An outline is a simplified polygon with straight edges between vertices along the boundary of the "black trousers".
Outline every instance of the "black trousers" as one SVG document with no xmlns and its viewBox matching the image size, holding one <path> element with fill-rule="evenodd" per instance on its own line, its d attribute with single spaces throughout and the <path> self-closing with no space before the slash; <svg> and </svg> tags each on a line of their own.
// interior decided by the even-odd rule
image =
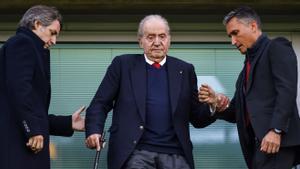
<svg viewBox="0 0 300 169">
<path fill-rule="evenodd" d="M 295 162 L 296 157 L 300 155 L 300 146 L 284 147 L 280 147 L 279 152 L 275 154 L 267 154 L 263 152 L 260 151 L 261 145 L 261 143 L 255 135 L 251 125 L 249 125 L 247 129 L 247 134 L 248 146 L 248 151 L 249 153 L 247 158 L 249 159 L 249 169 L 290 169 L 295 165 L 296 161 Z"/>
<path fill-rule="evenodd" d="M 144 150 L 135 150 L 130 157 L 125 165 L 122 169 L 190 169 L 190 168 L 185 159 L 183 156 L 176 154 L 168 154 L 153 152 L 148 151 Z"/>
</svg>

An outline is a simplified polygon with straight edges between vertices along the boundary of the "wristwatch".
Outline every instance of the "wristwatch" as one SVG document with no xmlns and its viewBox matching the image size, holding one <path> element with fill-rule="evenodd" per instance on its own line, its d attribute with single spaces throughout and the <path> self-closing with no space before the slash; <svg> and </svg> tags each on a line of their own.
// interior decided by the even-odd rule
<svg viewBox="0 0 300 169">
<path fill-rule="evenodd" d="M 274 128 L 273 131 L 277 134 L 281 134 L 282 132 L 282 130 Z"/>
</svg>

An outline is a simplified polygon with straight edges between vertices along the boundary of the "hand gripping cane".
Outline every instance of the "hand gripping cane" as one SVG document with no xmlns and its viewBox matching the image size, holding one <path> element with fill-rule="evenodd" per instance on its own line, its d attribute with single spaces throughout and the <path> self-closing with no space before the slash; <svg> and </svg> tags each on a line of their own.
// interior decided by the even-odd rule
<svg viewBox="0 0 300 169">
<path fill-rule="evenodd" d="M 94 165 L 93 169 L 98 169 L 99 159 L 100 159 L 100 155 L 102 148 L 104 148 L 106 142 L 104 141 L 106 141 L 105 138 L 105 131 L 104 131 L 99 139 L 100 146 L 100 150 L 98 151 L 96 151 L 96 155 L 94 161 Z"/>
</svg>

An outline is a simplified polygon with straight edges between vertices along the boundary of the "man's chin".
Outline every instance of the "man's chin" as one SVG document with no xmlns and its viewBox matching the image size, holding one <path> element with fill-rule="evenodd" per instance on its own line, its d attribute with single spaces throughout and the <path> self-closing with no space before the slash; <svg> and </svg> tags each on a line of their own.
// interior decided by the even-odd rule
<svg viewBox="0 0 300 169">
<path fill-rule="evenodd" d="M 239 50 L 241 54 L 246 54 L 246 50 L 238 49 Z"/>
<path fill-rule="evenodd" d="M 163 58 L 165 55 L 162 53 L 154 53 L 151 55 L 155 58 Z"/>
</svg>

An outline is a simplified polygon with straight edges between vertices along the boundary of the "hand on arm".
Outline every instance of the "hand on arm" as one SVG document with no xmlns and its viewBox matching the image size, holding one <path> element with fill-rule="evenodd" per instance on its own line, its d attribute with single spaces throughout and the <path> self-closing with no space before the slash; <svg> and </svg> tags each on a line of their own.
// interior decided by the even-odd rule
<svg viewBox="0 0 300 169">
<path fill-rule="evenodd" d="M 223 94 L 219 93 L 216 95 L 217 99 L 216 110 L 217 112 L 221 112 L 228 108 L 229 106 L 230 101 L 228 97 Z"/>
<path fill-rule="evenodd" d="M 82 118 L 80 114 L 85 110 L 85 106 L 83 106 L 81 107 L 72 114 L 72 129 L 76 131 L 84 131 L 85 129 L 85 119 L 83 117 Z"/>
<path fill-rule="evenodd" d="M 27 143 L 26 142 L 26 146 L 30 148 L 34 153 L 38 153 L 39 152 L 43 149 L 44 139 L 42 135 L 38 135 L 30 137 Z"/>
<path fill-rule="evenodd" d="M 208 85 L 206 84 L 202 84 L 200 88 L 198 93 L 198 97 L 200 102 L 209 104 L 212 107 L 216 108 L 216 111 L 220 112 L 225 110 L 229 105 L 229 98 L 222 94 L 216 94 L 214 90 Z"/>
</svg>

